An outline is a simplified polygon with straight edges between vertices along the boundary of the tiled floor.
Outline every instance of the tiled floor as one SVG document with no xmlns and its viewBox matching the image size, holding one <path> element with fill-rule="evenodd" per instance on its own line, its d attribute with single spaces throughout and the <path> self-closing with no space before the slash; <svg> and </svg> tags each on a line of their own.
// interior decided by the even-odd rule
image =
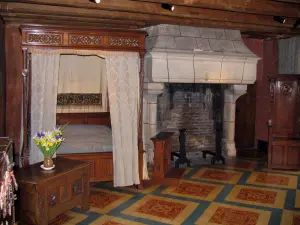
<svg viewBox="0 0 300 225">
<path fill-rule="evenodd" d="M 111 225 L 128 224 L 132 225 L 151 224 L 155 225 L 170 224 L 183 224 L 188 225 L 192 224 L 207 225 L 300 225 L 300 185 L 299 180 L 300 172 L 286 171 L 270 171 L 254 162 L 244 161 L 225 166 L 216 165 L 216 166 L 205 165 L 199 168 L 186 169 L 185 179 L 177 186 L 153 186 L 140 192 L 131 188 L 113 188 L 110 183 L 97 183 L 91 189 L 90 201 L 91 207 L 90 211 L 82 214 L 77 208 L 68 213 L 62 215 L 50 225 L 77 224 Z"/>
</svg>

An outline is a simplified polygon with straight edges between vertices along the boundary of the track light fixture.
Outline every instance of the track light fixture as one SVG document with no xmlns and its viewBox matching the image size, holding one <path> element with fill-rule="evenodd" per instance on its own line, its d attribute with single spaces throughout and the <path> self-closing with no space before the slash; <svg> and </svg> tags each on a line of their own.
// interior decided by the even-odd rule
<svg viewBox="0 0 300 225">
<path fill-rule="evenodd" d="M 175 6 L 173 5 L 168 4 L 166 3 L 162 3 L 161 6 L 162 8 L 170 11 L 174 11 L 175 10 Z"/>
<path fill-rule="evenodd" d="M 284 17 L 278 16 L 274 16 L 273 19 L 278 22 L 283 24 L 286 23 L 286 19 Z"/>
</svg>

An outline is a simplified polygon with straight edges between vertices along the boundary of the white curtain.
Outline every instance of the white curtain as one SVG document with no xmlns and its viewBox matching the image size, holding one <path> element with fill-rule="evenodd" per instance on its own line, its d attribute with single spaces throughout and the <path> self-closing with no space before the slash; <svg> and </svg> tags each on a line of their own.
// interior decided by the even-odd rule
<svg viewBox="0 0 300 225">
<path fill-rule="evenodd" d="M 279 40 L 278 44 L 279 46 L 279 73 L 282 74 L 295 74 L 297 69 L 298 58 L 297 53 L 297 44 L 298 46 L 297 40 L 300 40 L 300 39 L 294 38 L 291 38 L 287 39 Z"/>
<path fill-rule="evenodd" d="M 59 64 L 60 54 L 47 54 L 32 53 L 32 81 L 31 114 L 31 126 L 30 159 L 30 164 L 36 163 L 42 161 L 43 161 L 43 155 L 40 151 L 36 146 L 32 138 L 37 132 L 51 130 L 55 127 L 56 123 L 56 114 L 57 92 L 58 78 Z"/>
<path fill-rule="evenodd" d="M 139 184 L 138 157 L 138 124 L 139 84 L 139 57 L 137 53 L 135 56 L 105 56 L 106 62 L 109 99 L 113 138 L 113 150 L 114 172 L 114 186 L 129 186 L 135 184 Z"/>
<path fill-rule="evenodd" d="M 98 112 L 103 112 L 107 111 L 107 85 L 106 76 L 105 59 L 98 56 L 64 55 L 61 55 L 58 79 L 58 93 L 102 93 L 102 105 L 75 105 L 57 106 L 57 113 L 61 113 Z"/>
</svg>

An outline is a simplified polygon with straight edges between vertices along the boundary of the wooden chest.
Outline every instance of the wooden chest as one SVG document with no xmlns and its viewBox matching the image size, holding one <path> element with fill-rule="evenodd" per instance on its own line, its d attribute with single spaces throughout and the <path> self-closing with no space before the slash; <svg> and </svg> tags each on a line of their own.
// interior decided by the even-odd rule
<svg viewBox="0 0 300 225">
<path fill-rule="evenodd" d="M 50 171 L 45 171 L 40 168 L 41 163 L 34 164 L 24 169 L 17 170 L 17 178 L 20 189 L 20 220 L 21 224 L 30 224 L 47 225 L 49 221 L 61 214 L 71 209 L 80 205 L 83 211 L 89 209 L 88 201 L 89 199 L 89 163 L 85 162 L 61 158 L 54 159 L 55 168 Z"/>
</svg>

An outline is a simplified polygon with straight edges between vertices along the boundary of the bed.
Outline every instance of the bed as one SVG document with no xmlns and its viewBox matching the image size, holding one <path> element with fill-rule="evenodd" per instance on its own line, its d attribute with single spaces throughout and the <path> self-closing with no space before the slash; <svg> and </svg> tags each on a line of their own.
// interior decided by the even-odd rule
<svg viewBox="0 0 300 225">
<path fill-rule="evenodd" d="M 57 113 L 56 118 L 56 123 L 58 127 L 61 127 L 68 123 L 68 124 L 64 129 L 63 135 L 66 140 L 60 147 L 57 152 L 57 156 L 61 156 L 66 158 L 90 162 L 90 181 L 93 182 L 106 181 L 113 180 L 113 166 L 112 143 L 112 139 L 110 117 L 110 112 L 103 112 L 101 113 Z"/>
</svg>

